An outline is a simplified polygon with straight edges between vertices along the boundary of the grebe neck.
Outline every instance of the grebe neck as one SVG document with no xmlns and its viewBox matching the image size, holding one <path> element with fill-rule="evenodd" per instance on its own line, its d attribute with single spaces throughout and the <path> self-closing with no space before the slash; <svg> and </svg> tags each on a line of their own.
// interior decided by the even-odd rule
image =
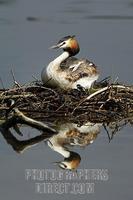
<svg viewBox="0 0 133 200">
<path fill-rule="evenodd" d="M 70 157 L 70 151 L 65 147 L 59 144 L 55 139 L 55 141 L 51 141 L 50 138 L 47 142 L 48 146 L 53 150 L 57 152 L 62 155 L 62 156 L 66 158 Z"/>
<path fill-rule="evenodd" d="M 70 52 L 64 51 L 62 54 L 52 61 L 54 65 L 58 66 L 70 56 L 69 53 Z"/>
<path fill-rule="evenodd" d="M 54 147 L 53 150 L 57 152 L 63 156 L 65 158 L 66 158 L 70 157 L 70 153 L 65 147 L 59 146 L 58 147 Z"/>
</svg>

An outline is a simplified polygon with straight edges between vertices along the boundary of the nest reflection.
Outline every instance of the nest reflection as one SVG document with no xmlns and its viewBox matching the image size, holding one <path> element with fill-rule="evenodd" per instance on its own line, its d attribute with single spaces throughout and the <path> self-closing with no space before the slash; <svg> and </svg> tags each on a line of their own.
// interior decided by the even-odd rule
<svg viewBox="0 0 133 200">
<path fill-rule="evenodd" d="M 77 152 L 73 151 L 73 147 L 75 146 L 82 147 L 86 148 L 88 145 L 93 144 L 93 143 L 100 133 L 101 129 L 102 131 L 104 130 L 100 127 L 104 127 L 108 135 L 109 141 L 112 139 L 115 134 L 117 134 L 120 129 L 125 126 L 129 123 L 132 124 L 133 120 L 133 118 L 123 120 L 118 123 L 118 122 L 109 123 L 108 126 L 102 123 L 91 123 L 89 122 L 81 126 L 77 125 L 79 124 L 65 122 L 63 123 L 59 123 L 54 124 L 54 128 L 49 126 L 49 128 L 47 127 L 41 127 L 40 130 L 42 133 L 36 136 L 29 139 L 23 140 L 18 139 L 18 137 L 13 134 L 10 129 L 11 125 L 7 129 L 8 124 L 5 125 L 7 126 L 1 124 L 0 130 L 3 136 L 7 143 L 8 144 L 12 146 L 13 150 L 17 152 L 18 153 L 22 153 L 26 150 L 38 144 L 43 141 L 55 152 L 56 152 L 60 154 L 65 158 L 61 161 L 55 162 L 53 163 L 57 165 L 61 168 L 63 169 L 76 170 L 79 165 L 81 161 L 81 157 Z M 13 123 L 15 124 L 13 126 L 15 130 L 23 139 L 23 137 L 22 133 L 18 131 L 17 123 Z M 18 119 L 18 122 L 22 123 L 22 119 L 19 121 Z M 33 127 L 38 129 L 38 127 L 33 125 Z M 28 125 L 32 126 L 31 125 L 30 122 Z"/>
</svg>

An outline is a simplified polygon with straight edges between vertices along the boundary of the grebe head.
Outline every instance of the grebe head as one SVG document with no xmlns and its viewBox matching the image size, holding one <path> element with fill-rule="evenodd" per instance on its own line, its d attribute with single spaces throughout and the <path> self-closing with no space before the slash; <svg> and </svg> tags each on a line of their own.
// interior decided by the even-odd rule
<svg viewBox="0 0 133 200">
<path fill-rule="evenodd" d="M 76 39 L 75 38 L 74 34 L 73 36 L 66 36 L 64 37 L 60 40 L 59 41 L 57 44 L 57 45 L 52 46 L 51 49 L 57 49 L 59 48 L 64 50 L 65 51 L 69 52 L 69 55 L 72 56 L 76 55 L 79 51 L 80 50 L 79 45 Z"/>
<path fill-rule="evenodd" d="M 69 157 L 64 159 L 64 161 L 58 162 L 55 163 L 59 165 L 58 166 L 62 169 L 66 169 L 73 170 L 77 169 L 78 165 L 80 164 L 81 158 L 79 154 L 75 152 L 70 151 L 70 156 Z"/>
</svg>

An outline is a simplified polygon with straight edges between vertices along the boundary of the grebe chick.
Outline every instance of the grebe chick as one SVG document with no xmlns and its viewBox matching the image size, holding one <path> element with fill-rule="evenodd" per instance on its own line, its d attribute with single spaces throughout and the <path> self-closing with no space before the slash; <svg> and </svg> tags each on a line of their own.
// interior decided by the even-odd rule
<svg viewBox="0 0 133 200">
<path fill-rule="evenodd" d="M 86 59 L 78 59 L 74 57 L 79 51 L 80 50 L 79 45 L 77 41 L 74 36 L 67 36 L 63 38 L 57 43 L 58 44 L 51 47 L 53 49 L 63 49 L 63 53 L 52 61 L 49 64 L 46 68 L 44 68 L 41 75 L 43 84 L 44 83 L 51 87 L 59 87 L 65 90 L 73 89 L 77 89 L 77 85 L 81 85 L 84 89 L 89 89 L 92 85 L 98 78 L 99 74 L 97 70 L 97 68 L 93 63 Z"/>
</svg>

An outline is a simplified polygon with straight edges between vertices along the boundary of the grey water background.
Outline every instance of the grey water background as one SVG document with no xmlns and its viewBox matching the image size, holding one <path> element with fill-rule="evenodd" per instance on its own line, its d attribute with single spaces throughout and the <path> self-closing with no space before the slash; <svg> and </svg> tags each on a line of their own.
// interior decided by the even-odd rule
<svg viewBox="0 0 133 200">
<path fill-rule="evenodd" d="M 57 56 L 61 52 L 51 51 L 47 49 L 62 37 L 71 34 L 75 34 L 80 43 L 81 51 L 78 57 L 84 57 L 89 59 L 99 66 L 101 73 L 101 79 L 110 75 L 114 81 L 118 77 L 120 82 L 128 84 L 132 84 L 133 70 L 133 0 L 127 0 L 52 0 L 0 0 L 0 75 L 5 87 L 10 87 L 13 83 L 10 70 L 13 69 L 17 80 L 22 84 L 33 80 L 32 75 L 40 79 L 40 74 L 43 67 L 48 64 L 50 60 Z M 131 127 L 127 126 L 117 134 L 113 141 L 109 145 L 107 137 L 104 131 L 97 139 L 94 144 L 84 149 L 78 149 L 77 152 L 81 154 L 82 160 L 80 167 L 82 169 L 86 168 L 91 169 L 109 169 L 109 180 L 105 182 L 97 182 L 94 194 L 78 195 L 62 194 L 64 195 L 38 195 L 34 193 L 34 182 L 26 182 L 24 175 L 25 169 L 30 168 L 44 168 L 57 169 L 52 164 L 53 161 L 61 160 L 61 156 L 51 151 L 47 146 L 42 143 L 26 151 L 21 155 L 16 154 L 11 147 L 7 145 L 4 139 L 0 135 L 0 199 L 4 200 L 15 199 L 48 199 L 79 199 L 82 197 L 85 199 L 104 199 L 131 200 L 133 197 L 133 174 L 132 176 L 133 162 L 132 156 L 133 148 L 133 137 Z M 25 134 L 31 135 L 36 132 L 32 129 L 26 129 Z"/>
</svg>

